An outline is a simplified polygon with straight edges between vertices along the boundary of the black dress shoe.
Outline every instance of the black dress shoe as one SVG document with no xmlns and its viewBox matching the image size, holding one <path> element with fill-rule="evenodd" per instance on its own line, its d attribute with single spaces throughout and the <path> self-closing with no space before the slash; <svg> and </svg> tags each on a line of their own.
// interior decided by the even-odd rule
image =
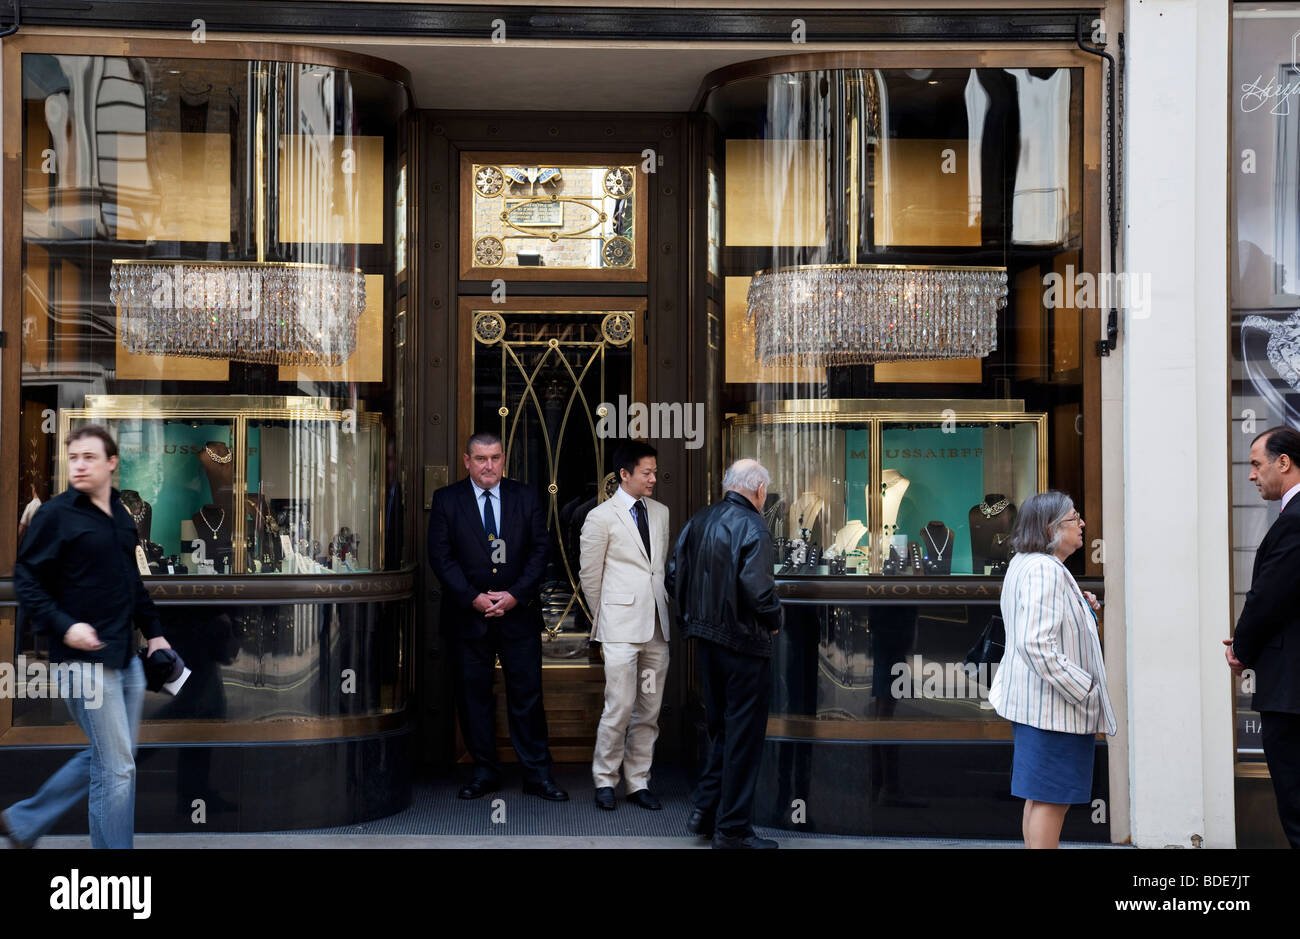
<svg viewBox="0 0 1300 939">
<path fill-rule="evenodd" d="M 780 846 L 776 841 L 760 837 L 755 834 L 737 835 L 728 835 L 721 831 L 716 831 L 712 838 L 712 848 L 717 849 L 776 849 Z"/>
<path fill-rule="evenodd" d="M 615 810 L 616 806 L 615 800 L 614 787 L 605 787 L 595 788 L 594 801 L 598 807 L 605 810 Z"/>
<path fill-rule="evenodd" d="M 522 789 L 525 794 L 538 796 L 549 801 L 568 801 L 569 797 L 566 791 L 557 786 L 553 780 L 547 779 L 539 782 L 525 782 Z"/>
<path fill-rule="evenodd" d="M 715 823 L 715 816 L 713 812 L 708 812 L 697 807 L 693 809 L 687 823 L 687 831 L 700 837 L 711 838 L 714 833 Z"/>
<path fill-rule="evenodd" d="M 647 788 L 629 794 L 626 798 L 628 802 L 635 804 L 643 808 L 651 810 L 661 810 L 663 807 L 661 802 L 655 794 Z"/>
<path fill-rule="evenodd" d="M 458 798 L 467 800 L 480 798 L 488 793 L 497 791 L 499 787 L 499 783 L 491 781 L 475 779 L 459 790 L 458 794 Z"/>
</svg>

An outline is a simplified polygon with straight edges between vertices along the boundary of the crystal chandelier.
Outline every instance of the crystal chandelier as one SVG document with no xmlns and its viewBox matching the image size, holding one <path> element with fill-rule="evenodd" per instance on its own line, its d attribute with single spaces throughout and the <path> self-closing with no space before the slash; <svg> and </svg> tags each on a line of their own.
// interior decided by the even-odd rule
<svg viewBox="0 0 1300 939">
<path fill-rule="evenodd" d="M 828 253 L 844 263 L 795 264 L 758 271 L 751 280 L 747 298 L 747 321 L 754 324 L 756 358 L 765 366 L 819 366 L 866 364 L 901 360 L 985 357 L 997 347 L 997 315 L 1007 302 L 1006 267 L 906 265 L 858 263 L 860 243 L 874 198 L 870 188 L 870 151 L 880 143 L 883 111 L 877 74 L 869 69 L 832 70 L 833 80 L 821 79 L 830 116 L 824 126 L 828 173 L 842 196 L 831 203 L 828 215 Z"/>
<path fill-rule="evenodd" d="M 110 297 L 120 311 L 120 341 L 133 354 L 170 355 L 286 365 L 340 365 L 352 355 L 357 346 L 357 322 L 366 300 L 363 272 L 317 264 L 278 262 L 225 262 L 114 260 L 110 276 Z"/>
<path fill-rule="evenodd" d="M 281 365 L 341 365 L 356 351 L 358 321 L 366 303 L 365 277 L 360 269 L 328 264 L 266 260 L 266 141 L 277 129 L 266 121 L 273 82 L 293 80 L 277 71 L 279 63 L 250 63 L 250 76 L 257 102 L 252 154 L 256 261 L 112 260 L 109 294 L 120 315 L 119 335 L 122 345 L 133 354 L 182 356 Z"/>
<path fill-rule="evenodd" d="M 904 360 L 984 357 L 997 347 L 997 312 L 1006 304 L 1007 272 L 1001 267 L 926 267 L 866 264 L 805 266 L 758 272 L 751 281 L 748 294 L 748 315 L 755 323 L 755 353 L 761 364 L 813 366 L 846 365 Z"/>
</svg>

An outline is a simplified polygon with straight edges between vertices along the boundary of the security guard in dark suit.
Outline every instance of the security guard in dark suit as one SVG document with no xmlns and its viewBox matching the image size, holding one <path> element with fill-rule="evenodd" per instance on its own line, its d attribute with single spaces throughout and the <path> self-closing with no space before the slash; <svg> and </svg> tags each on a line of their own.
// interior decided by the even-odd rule
<svg viewBox="0 0 1300 939">
<path fill-rule="evenodd" d="M 553 801 L 567 801 L 568 795 L 553 781 L 542 697 L 541 633 L 544 626 L 538 599 L 540 579 L 547 563 L 549 540 L 540 499 L 532 488 L 503 478 L 504 456 L 500 439 L 491 433 L 471 435 L 463 458 L 469 478 L 437 490 L 433 496 L 428 535 L 428 559 L 442 586 L 442 621 L 454 643 L 459 675 L 457 694 L 462 734 L 475 766 L 473 778 L 459 793 L 461 799 L 475 799 L 500 788 L 501 768 L 495 749 L 493 680 L 495 659 L 499 657 L 506 686 L 510 735 L 524 772 L 524 792 Z"/>
</svg>

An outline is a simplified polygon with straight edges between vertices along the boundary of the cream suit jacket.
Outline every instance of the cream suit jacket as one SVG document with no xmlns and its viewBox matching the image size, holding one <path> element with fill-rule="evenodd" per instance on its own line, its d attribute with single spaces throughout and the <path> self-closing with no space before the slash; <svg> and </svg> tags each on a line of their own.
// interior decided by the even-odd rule
<svg viewBox="0 0 1300 939">
<path fill-rule="evenodd" d="M 1106 674 L 1096 620 L 1072 575 L 1056 557 L 1041 553 L 1016 554 L 1010 562 L 1002 585 L 1001 610 L 1006 632 L 1005 654 L 990 686 L 989 701 L 999 715 L 1009 720 L 1045 730 L 1079 734 L 1116 733 L 1116 721 L 1108 695 Z"/>
<path fill-rule="evenodd" d="M 580 538 L 580 579 L 583 592 L 594 621 L 591 637 L 602 642 L 649 642 L 653 637 L 657 609 L 664 640 L 669 638 L 668 602 L 663 580 L 669 545 L 669 513 L 666 505 L 645 497 L 652 552 L 649 561 L 631 512 L 617 494 L 596 506 L 586 517 Z"/>
</svg>

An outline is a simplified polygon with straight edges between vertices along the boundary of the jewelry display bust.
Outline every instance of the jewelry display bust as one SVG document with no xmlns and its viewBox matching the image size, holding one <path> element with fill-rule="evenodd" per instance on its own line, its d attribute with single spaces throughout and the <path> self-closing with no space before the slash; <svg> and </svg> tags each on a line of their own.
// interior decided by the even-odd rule
<svg viewBox="0 0 1300 939">
<path fill-rule="evenodd" d="M 850 520 L 840 529 L 836 532 L 832 541 L 826 552 L 827 556 L 840 556 L 849 554 L 857 548 L 868 531 L 867 527 L 861 520 Z"/>
<path fill-rule="evenodd" d="M 1009 497 L 1001 493 L 988 493 L 981 502 L 971 508 L 968 517 L 970 529 L 973 574 L 984 574 L 986 568 L 995 568 L 1008 560 L 1011 552 L 1009 541 L 1017 512 L 1016 506 L 1012 504 Z"/>
<path fill-rule="evenodd" d="M 209 503 L 204 505 L 192 517 L 197 539 L 203 543 L 204 554 L 199 556 L 215 563 L 218 571 L 222 570 L 220 561 L 229 561 L 232 551 L 233 515 L 230 504 Z"/>
<path fill-rule="evenodd" d="M 902 499 L 911 482 L 897 470 L 888 468 L 883 470 L 882 477 L 882 523 L 884 536 L 888 538 L 897 533 L 897 520 Z"/>
<path fill-rule="evenodd" d="M 161 545 L 153 543 L 150 539 L 152 516 L 152 506 L 141 498 L 136 490 L 120 490 L 120 496 L 122 503 L 135 523 L 141 545 L 144 550 L 147 562 L 153 570 L 158 567 L 164 553 Z"/>
<path fill-rule="evenodd" d="M 233 492 L 233 455 L 228 445 L 219 441 L 208 441 L 199 454 L 199 461 L 210 487 L 214 503 L 220 503 L 230 499 Z M 201 538 L 203 529 L 199 527 Z"/>
<path fill-rule="evenodd" d="M 142 543 L 149 540 L 152 517 L 152 506 L 141 498 L 138 492 L 134 490 L 120 490 L 120 496 L 122 503 L 134 521 Z"/>
<path fill-rule="evenodd" d="M 943 521 L 933 520 L 922 529 L 920 535 L 923 557 L 923 567 L 926 574 L 951 574 L 952 562 L 953 532 Z"/>
<path fill-rule="evenodd" d="M 809 533 L 802 535 L 805 539 L 809 538 L 815 529 L 825 508 L 825 501 L 815 492 L 805 491 L 800 494 L 789 507 L 787 512 L 788 524 L 788 531 L 792 534 L 801 534 L 804 528 Z"/>
</svg>

